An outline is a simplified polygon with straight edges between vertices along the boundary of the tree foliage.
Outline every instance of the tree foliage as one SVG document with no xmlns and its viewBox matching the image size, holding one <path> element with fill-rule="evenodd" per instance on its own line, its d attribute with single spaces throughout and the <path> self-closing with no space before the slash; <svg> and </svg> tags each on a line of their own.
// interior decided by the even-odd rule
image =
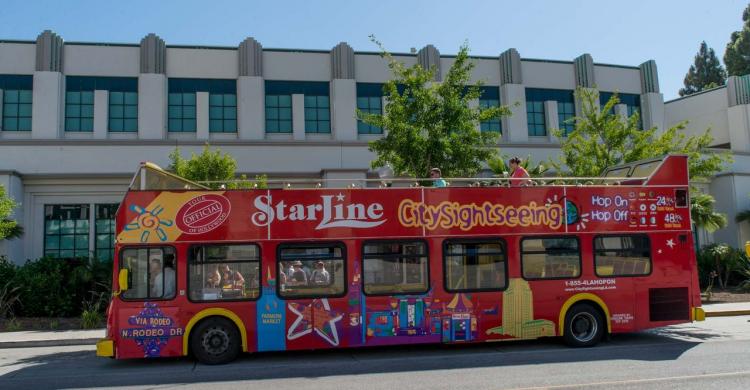
<svg viewBox="0 0 750 390">
<path fill-rule="evenodd" d="M 229 153 L 224 153 L 218 148 L 212 151 L 209 144 L 205 144 L 202 153 L 198 155 L 191 153 L 191 159 L 184 159 L 181 154 L 180 150 L 177 146 L 169 156 L 170 162 L 168 170 L 176 174 L 189 180 L 202 183 L 213 189 L 267 188 L 267 179 L 266 175 L 261 175 L 257 176 L 255 181 L 247 180 L 246 176 L 242 175 L 238 178 L 235 173 L 237 165 L 236 161 Z"/>
<path fill-rule="evenodd" d="M 544 174 L 550 170 L 550 166 L 541 161 L 535 162 L 529 154 L 526 158 L 522 159 L 520 166 L 526 169 L 530 177 L 540 177 L 546 175 Z M 506 176 L 511 174 L 510 168 L 507 162 L 509 161 L 510 157 L 506 155 L 504 155 L 498 158 L 493 158 L 488 161 L 488 165 L 494 174 Z"/>
<path fill-rule="evenodd" d="M 699 50 L 695 57 L 694 64 L 690 68 L 684 79 L 684 88 L 679 89 L 679 95 L 684 96 L 696 93 L 701 91 L 719 86 L 724 85 L 726 81 L 726 72 L 722 66 L 713 49 L 708 47 L 704 40 L 700 46 Z"/>
<path fill-rule="evenodd" d="M 691 182 L 706 182 L 723 169 L 726 164 L 731 161 L 731 154 L 716 152 L 709 149 L 713 140 L 709 130 L 700 135 L 689 136 L 684 133 L 685 122 L 660 132 L 655 128 L 640 130 L 639 125 L 639 116 L 637 112 L 625 119 L 613 113 L 613 107 L 620 102 L 616 94 L 600 109 L 597 104 L 598 98 L 595 91 L 580 88 L 575 93 L 582 103 L 582 115 L 575 118 L 575 129 L 565 137 L 560 129 L 553 131 L 561 140 L 561 157 L 556 161 L 551 162 L 560 174 L 566 170 L 574 176 L 594 177 L 602 174 L 607 167 L 645 159 L 661 157 L 670 153 L 687 155 Z M 709 195 L 700 193 L 698 188 L 692 188 L 694 206 L 691 214 L 695 224 L 710 230 L 714 230 L 726 226 L 726 216 L 714 212 L 713 207 L 714 199 Z"/>
<path fill-rule="evenodd" d="M 726 65 L 729 76 L 741 76 L 746 74 L 750 74 L 750 4 L 744 11 L 742 15 L 743 25 L 741 30 L 733 32 L 727 45 L 724 57 L 724 62 Z"/>
<path fill-rule="evenodd" d="M 7 196 L 4 186 L 0 185 L 0 240 L 18 235 L 20 228 L 14 220 L 10 219 L 10 214 L 17 205 L 11 198 Z"/>
<path fill-rule="evenodd" d="M 462 45 L 453 64 L 445 73 L 443 81 L 435 83 L 436 68 L 425 69 L 418 64 L 408 67 L 398 61 L 384 49 L 382 44 L 371 35 L 371 40 L 380 47 L 382 55 L 387 61 L 394 78 L 383 85 L 383 92 L 387 99 L 383 114 L 371 114 L 357 111 L 358 118 L 368 124 L 386 129 L 385 135 L 380 139 L 370 142 L 369 149 L 378 155 L 372 163 L 373 169 L 389 164 L 396 174 L 425 178 L 432 167 L 440 167 L 444 176 L 471 176 L 481 169 L 482 164 L 497 154 L 498 132 L 479 132 L 478 127 L 480 122 L 510 114 L 508 107 L 473 107 L 468 103 L 480 97 L 482 82 L 470 83 L 471 74 L 475 65 L 469 58 L 467 44 Z"/>
</svg>

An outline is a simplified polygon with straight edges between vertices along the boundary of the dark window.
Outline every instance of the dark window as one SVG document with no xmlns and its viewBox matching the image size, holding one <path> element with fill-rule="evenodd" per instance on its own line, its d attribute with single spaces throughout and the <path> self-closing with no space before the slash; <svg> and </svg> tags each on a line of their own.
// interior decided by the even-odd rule
<svg viewBox="0 0 750 390">
<path fill-rule="evenodd" d="M 529 136 L 547 136 L 547 126 L 545 118 L 544 101 L 556 101 L 558 104 L 558 113 L 559 127 L 567 134 L 572 128 L 572 122 L 568 123 L 569 119 L 573 118 L 574 114 L 574 92 L 569 90 L 548 89 L 526 88 L 527 114 Z"/>
<path fill-rule="evenodd" d="M 267 80 L 265 84 L 266 106 L 266 133 L 291 133 L 293 128 L 292 121 L 292 110 L 291 95 L 300 94 L 305 96 L 304 102 L 305 118 L 305 132 L 310 133 L 331 133 L 330 116 L 329 83 L 323 82 L 279 81 Z"/>
<path fill-rule="evenodd" d="M 596 270 L 596 274 L 601 277 L 622 276 L 647 275 L 651 273 L 651 251 L 649 238 L 645 235 L 628 235 L 626 236 L 602 236 L 594 238 L 594 257 Z"/>
<path fill-rule="evenodd" d="M 2 90 L 2 114 L 2 126 L 0 130 L 5 131 L 31 131 L 33 76 L 23 75 L 0 75 L 0 90 Z"/>
<path fill-rule="evenodd" d="M 495 240 L 487 241 L 445 241 L 444 246 L 444 259 L 445 285 L 446 291 L 455 292 L 501 290 L 505 289 L 507 282 L 505 245 L 503 241 Z"/>
<path fill-rule="evenodd" d="M 619 104 L 625 104 L 627 108 L 627 116 L 630 117 L 637 112 L 639 113 L 638 127 L 641 129 L 643 128 L 642 122 L 642 118 L 640 115 L 640 95 L 634 94 L 618 93 Z M 607 92 L 599 91 L 599 99 L 600 105 L 602 109 L 614 94 L 613 92 Z"/>
<path fill-rule="evenodd" d="M 226 133 L 235 133 L 237 130 L 237 107 L 236 94 L 209 93 L 209 132 Z"/>
<path fill-rule="evenodd" d="M 574 102 L 559 101 L 557 102 L 558 110 L 558 116 L 559 128 L 563 131 L 563 135 L 566 136 L 572 132 L 575 128 L 575 109 Z"/>
<path fill-rule="evenodd" d="M 121 269 L 129 269 L 129 289 L 122 293 L 123 299 L 173 299 L 176 293 L 175 250 L 170 247 L 152 247 L 150 248 L 126 248 L 121 251 Z"/>
<path fill-rule="evenodd" d="M 500 106 L 499 93 L 498 87 L 494 86 L 490 87 L 481 87 L 481 95 L 479 99 L 479 106 L 483 108 L 498 107 Z M 482 121 L 480 124 L 481 131 L 489 131 L 502 133 L 501 119 L 499 118 L 500 117 L 486 121 Z"/>
<path fill-rule="evenodd" d="M 386 242 L 368 242 L 363 245 L 363 277 L 364 293 L 374 295 L 392 295 L 426 293 L 429 289 L 429 275 L 428 266 L 429 260 L 426 243 L 418 241 L 390 241 Z"/>
<path fill-rule="evenodd" d="M 252 243 L 244 245 L 216 245 L 196 246 L 191 249 L 189 272 L 189 283 L 188 287 L 191 300 L 197 301 L 210 300 L 226 300 L 253 299 L 258 297 L 260 292 L 260 248 Z"/>
<path fill-rule="evenodd" d="M 119 204 L 95 204 L 95 254 L 97 259 L 111 261 L 113 258 L 114 245 L 115 225 L 115 214 Z"/>
<path fill-rule="evenodd" d="M 168 83 L 169 96 L 168 101 L 168 127 L 170 132 L 196 132 L 196 92 L 209 92 L 209 132 L 236 132 L 236 81 L 225 79 L 203 79 L 169 78 Z"/>
<path fill-rule="evenodd" d="M 330 111 L 329 96 L 310 96 L 306 95 L 304 99 L 305 103 L 305 129 L 306 133 L 331 133 L 330 118 Z"/>
<path fill-rule="evenodd" d="M 357 109 L 364 113 L 379 115 L 383 115 L 382 104 L 382 98 L 383 94 L 382 89 L 382 84 L 376 83 L 357 83 Z M 358 119 L 358 134 L 383 134 L 382 128 L 370 125 Z"/>
<path fill-rule="evenodd" d="M 524 238 L 521 242 L 521 259 L 523 275 L 524 279 L 544 279 L 567 278 L 576 278 L 580 276 L 581 272 L 581 256 L 578 238 L 560 238 Z"/>
<path fill-rule="evenodd" d="M 284 245 L 279 248 L 279 255 L 277 265 L 277 272 L 279 295 L 284 298 L 341 296 L 346 292 L 345 283 L 346 273 L 345 264 L 346 260 L 344 246 L 339 244 L 331 245 Z"/>
<path fill-rule="evenodd" d="M 170 132 L 196 132 L 196 94 L 194 93 L 169 93 L 168 100 L 168 128 Z"/>
<path fill-rule="evenodd" d="M 266 132 L 271 133 L 292 133 L 292 110 L 291 95 L 266 95 L 265 100 L 266 126 Z"/>
<path fill-rule="evenodd" d="M 66 76 L 65 130 L 76 132 L 92 132 L 94 117 L 94 90 L 108 90 L 110 95 L 109 104 L 109 130 L 118 132 L 129 131 L 137 131 L 137 78 L 122 77 Z"/>
<path fill-rule="evenodd" d="M 68 205 L 45 205 L 44 255 L 53 257 L 62 258 L 89 257 L 89 204 L 70 204 Z"/>
</svg>

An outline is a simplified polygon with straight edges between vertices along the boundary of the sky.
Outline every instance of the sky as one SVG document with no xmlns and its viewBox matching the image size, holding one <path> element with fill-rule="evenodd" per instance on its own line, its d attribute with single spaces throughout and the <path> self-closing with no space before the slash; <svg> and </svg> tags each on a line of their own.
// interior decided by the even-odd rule
<svg viewBox="0 0 750 390">
<path fill-rule="evenodd" d="M 676 97 L 701 42 L 705 40 L 721 60 L 731 33 L 742 28 L 741 13 L 748 4 L 747 0 L 633 0 L 621 1 L 485 0 L 438 1 L 379 0 L 366 2 L 350 0 L 290 1 L 161 0 L 95 1 L 71 0 L 62 1 L 2 0 L 0 11 L 0 39 L 34 40 L 42 30 L 51 29 L 67 41 L 137 43 L 148 33 L 156 33 L 169 44 L 220 46 L 236 46 L 249 35 L 268 48 L 328 49 L 345 40 L 357 51 L 377 51 L 376 46 L 368 39 L 372 33 L 392 52 L 404 52 L 432 43 L 443 54 L 455 54 L 461 44 L 467 42 L 473 55 L 496 56 L 509 48 L 516 48 L 523 58 L 571 60 L 583 53 L 591 54 L 595 62 L 636 66 L 652 58 L 657 62 L 661 90 L 666 100 Z"/>
</svg>

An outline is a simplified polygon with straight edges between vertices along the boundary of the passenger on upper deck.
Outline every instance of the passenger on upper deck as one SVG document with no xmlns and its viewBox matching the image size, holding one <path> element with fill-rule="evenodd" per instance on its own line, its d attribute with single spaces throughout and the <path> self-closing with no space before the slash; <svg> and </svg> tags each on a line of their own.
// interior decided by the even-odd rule
<svg viewBox="0 0 750 390">
<path fill-rule="evenodd" d="M 430 170 L 430 176 L 433 180 L 433 186 L 436 187 L 445 187 L 447 186 L 447 182 L 441 177 L 441 172 L 440 168 L 435 167 Z"/>
<path fill-rule="evenodd" d="M 510 186 L 527 186 L 531 185 L 531 180 L 529 180 L 529 175 L 527 171 L 520 165 L 522 160 L 518 156 L 512 157 L 509 161 L 509 165 L 511 169 L 511 173 Z"/>
</svg>

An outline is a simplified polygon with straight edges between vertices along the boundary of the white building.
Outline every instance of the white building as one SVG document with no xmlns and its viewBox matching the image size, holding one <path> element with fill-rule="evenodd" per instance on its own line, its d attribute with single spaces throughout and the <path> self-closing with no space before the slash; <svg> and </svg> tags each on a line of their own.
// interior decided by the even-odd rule
<svg viewBox="0 0 750 390">
<path fill-rule="evenodd" d="M 139 161 L 149 160 L 167 166 L 169 154 L 178 144 L 184 152 L 199 151 L 207 141 L 236 157 L 240 174 L 267 174 L 272 178 L 363 178 L 373 174 L 368 166 L 373 157 L 366 143 L 380 136 L 381 130 L 356 122 L 355 108 L 379 112 L 384 104 L 380 85 L 391 77 L 384 59 L 374 52 L 356 52 L 344 42 L 329 50 L 265 49 L 251 37 L 234 47 L 171 46 L 152 33 L 136 44 L 69 43 L 47 30 L 34 41 L 0 41 L 0 182 L 21 205 L 14 214 L 26 231 L 22 239 L 0 242 L 0 253 L 19 263 L 45 254 L 64 257 L 93 253 L 101 257 L 112 256 L 112 215 Z M 737 159 L 733 167 L 710 184 L 719 209 L 731 215 L 750 206 L 750 98 L 747 78 L 731 78 L 727 87 L 665 103 L 660 92 L 654 60 L 635 66 L 596 64 L 588 53 L 569 61 L 523 59 L 514 48 L 495 56 L 475 57 L 474 80 L 484 80 L 483 98 L 477 104 L 510 104 L 513 116 L 482 124 L 482 131 L 502 131 L 502 153 L 545 159 L 558 153 L 559 142 L 550 133 L 579 110 L 572 91 L 578 86 L 598 89 L 603 100 L 616 90 L 623 102 L 614 109 L 623 116 L 639 109 L 644 126 L 662 128 L 687 119 L 695 133 L 711 126 L 718 146 L 732 149 Z M 414 54 L 394 54 L 395 58 L 409 65 L 416 63 L 446 71 L 454 60 L 429 44 Z M 750 236 L 748 227 L 731 226 L 715 234 L 715 239 L 735 245 Z"/>
</svg>

